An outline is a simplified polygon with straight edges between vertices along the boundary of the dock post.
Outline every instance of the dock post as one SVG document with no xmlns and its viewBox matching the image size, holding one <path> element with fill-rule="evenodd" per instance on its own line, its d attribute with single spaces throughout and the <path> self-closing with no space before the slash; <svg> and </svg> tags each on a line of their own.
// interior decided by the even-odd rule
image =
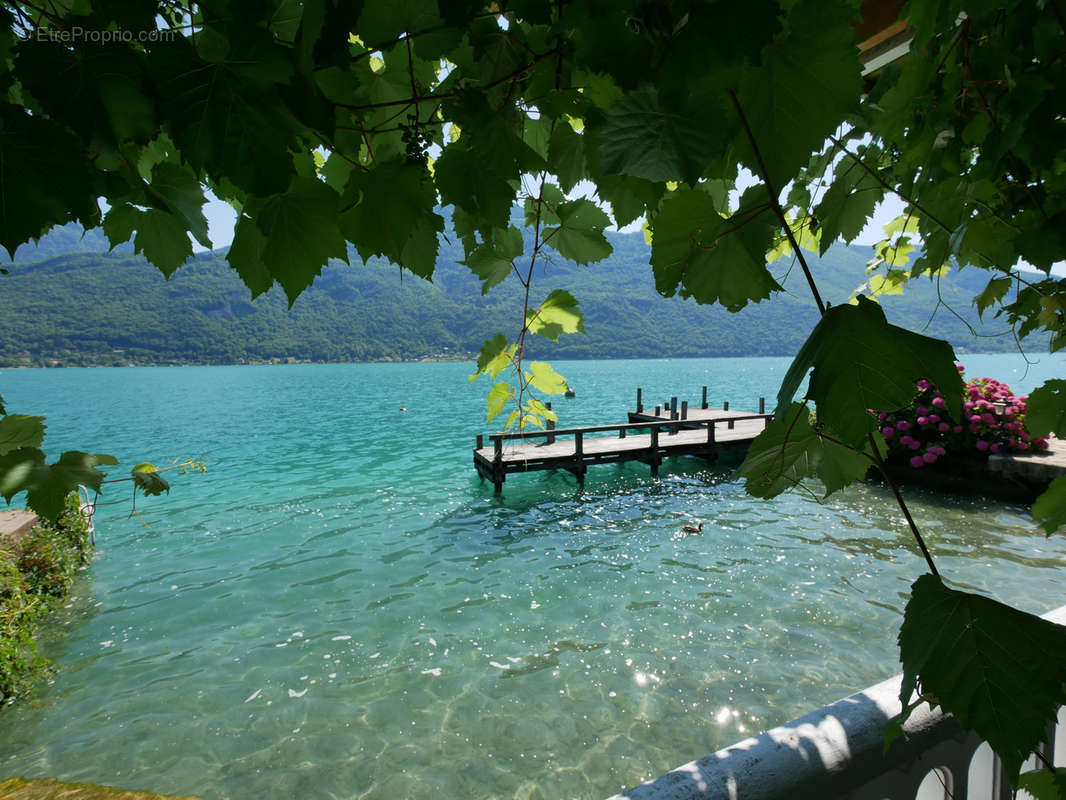
<svg viewBox="0 0 1066 800">
<path fill-rule="evenodd" d="M 502 435 L 496 435 L 492 437 L 494 444 L 494 457 L 492 467 L 492 479 L 496 494 L 502 493 L 502 487 L 505 477 L 502 459 Z"/>
<path fill-rule="evenodd" d="M 707 393 L 707 386 L 702 386 L 702 393 L 701 408 L 704 410 L 708 408 Z"/>
<path fill-rule="evenodd" d="M 476 434 L 476 449 L 480 450 L 484 447 L 483 440 L 483 434 Z"/>
<path fill-rule="evenodd" d="M 731 418 L 728 422 L 728 429 L 732 430 L 735 426 L 735 421 Z"/>
<path fill-rule="evenodd" d="M 583 482 L 587 467 L 583 459 L 583 432 L 579 429 L 575 434 L 575 462 L 574 467 L 571 471 L 575 474 L 579 482 Z"/>
<path fill-rule="evenodd" d="M 707 431 L 707 445 L 713 445 L 716 443 L 715 430 L 715 423 L 712 419 L 708 424 Z"/>
<path fill-rule="evenodd" d="M 552 431 L 556 428 L 556 424 L 554 420 L 546 420 L 546 427 L 548 431 Z M 550 444 L 554 443 L 556 439 L 554 434 L 549 434 L 546 438 L 546 443 Z"/>
<path fill-rule="evenodd" d="M 765 411 L 765 398 L 760 396 L 759 401 L 759 413 L 764 415 Z"/>
<path fill-rule="evenodd" d="M 627 428 L 624 426 L 619 426 L 619 438 L 622 439 L 626 438 L 627 434 Z"/>
<path fill-rule="evenodd" d="M 688 416 L 688 401 L 682 401 L 681 405 L 680 420 L 686 420 Z"/>
<path fill-rule="evenodd" d="M 661 411 L 661 407 L 657 405 L 654 409 L 654 414 L 657 418 L 660 415 Z"/>
<path fill-rule="evenodd" d="M 649 463 L 652 477 L 657 477 L 660 460 L 658 451 L 659 443 L 659 427 L 654 427 L 650 429 L 651 445 L 651 450 Z"/>
<path fill-rule="evenodd" d="M 725 401 L 723 405 L 723 410 L 728 412 L 729 408 L 729 402 Z"/>
<path fill-rule="evenodd" d="M 676 418 L 676 415 L 678 407 L 678 401 L 676 396 L 672 397 L 670 402 L 671 418 L 672 419 Z"/>
<path fill-rule="evenodd" d="M 638 386 L 637 391 L 636 408 L 636 412 L 639 413 L 643 411 L 642 396 L 642 388 Z"/>
</svg>

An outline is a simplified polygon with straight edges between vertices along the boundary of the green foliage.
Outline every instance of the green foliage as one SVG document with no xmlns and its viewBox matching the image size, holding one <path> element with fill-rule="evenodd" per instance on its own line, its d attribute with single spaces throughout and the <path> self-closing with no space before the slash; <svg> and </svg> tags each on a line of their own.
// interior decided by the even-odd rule
<svg viewBox="0 0 1066 800">
<path fill-rule="evenodd" d="M 1025 790 L 1037 800 L 1066 800 L 1066 768 L 1056 767 L 1023 773 L 1020 778 L 1019 787 Z"/>
<path fill-rule="evenodd" d="M 786 490 L 798 486 L 804 478 L 819 477 L 825 486 L 825 497 L 864 476 L 872 464 L 862 449 L 857 450 L 840 444 L 820 425 L 812 425 L 811 414 L 804 404 L 794 403 L 783 413 L 778 415 L 752 443 L 737 473 L 746 479 L 745 488 L 750 495 L 766 499 L 774 497 Z"/>
<path fill-rule="evenodd" d="M 866 411 L 890 411 L 908 405 L 915 395 L 917 380 L 928 379 L 943 390 L 950 410 L 958 416 L 961 412 L 962 386 L 951 345 L 888 324 L 881 306 L 860 295 L 857 304 L 837 306 L 828 310 L 796 357 L 785 376 L 778 398 L 779 414 L 788 406 L 807 373 L 812 369 L 807 396 L 816 403 L 819 421 L 827 425 L 846 445 L 862 447 L 865 437 L 876 428 L 876 419 Z"/>
<path fill-rule="evenodd" d="M 951 589 L 936 576 L 925 574 L 914 583 L 899 636 L 903 675 L 900 698 L 906 708 L 916 687 L 931 704 L 942 706 L 991 745 L 1000 758 L 1013 785 L 1017 786 L 1021 764 L 1043 739 L 1049 722 L 1055 719 L 1059 706 L 1066 704 L 1066 629 L 988 598 Z"/>
<path fill-rule="evenodd" d="M 88 560 L 91 554 L 90 526 L 81 512 L 79 496 L 73 493 L 64 498 L 60 515 L 54 523 L 46 522 L 34 528 L 17 541 L 0 543 L 0 671 L 0 700 L 7 700 L 31 692 L 35 684 L 47 671 L 48 662 L 36 653 L 34 632 L 39 621 L 69 589 L 77 572 Z"/>
</svg>

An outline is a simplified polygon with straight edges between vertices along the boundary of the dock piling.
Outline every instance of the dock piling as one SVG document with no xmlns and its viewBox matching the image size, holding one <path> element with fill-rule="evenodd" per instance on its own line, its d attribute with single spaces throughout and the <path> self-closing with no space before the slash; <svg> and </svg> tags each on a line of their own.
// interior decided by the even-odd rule
<svg viewBox="0 0 1066 800">
<path fill-rule="evenodd" d="M 765 398 L 760 396 L 759 401 L 759 413 L 764 415 L 765 411 Z"/>
<path fill-rule="evenodd" d="M 701 409 L 708 409 L 707 390 L 708 386 L 703 386 L 702 390 Z"/>
<path fill-rule="evenodd" d="M 729 402 L 725 401 L 723 405 L 723 410 L 728 412 L 729 408 Z"/>
<path fill-rule="evenodd" d="M 476 449 L 480 450 L 484 447 L 483 438 L 483 434 L 476 434 Z"/>
<path fill-rule="evenodd" d="M 682 401 L 681 405 L 680 420 L 686 420 L 688 416 L 688 401 Z"/>
<path fill-rule="evenodd" d="M 642 396 L 642 388 L 638 387 L 637 389 L 636 410 L 639 413 L 643 411 Z"/>
</svg>

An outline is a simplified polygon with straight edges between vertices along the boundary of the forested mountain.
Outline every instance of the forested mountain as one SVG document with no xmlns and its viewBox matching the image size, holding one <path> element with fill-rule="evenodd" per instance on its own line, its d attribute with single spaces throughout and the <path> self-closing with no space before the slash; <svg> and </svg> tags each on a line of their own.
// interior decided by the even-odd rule
<svg viewBox="0 0 1066 800">
<path fill-rule="evenodd" d="M 512 280 L 482 296 L 479 281 L 459 261 L 460 247 L 444 241 L 432 284 L 384 263 L 331 264 L 290 309 L 279 287 L 254 301 L 219 251 L 199 254 L 166 281 L 159 271 L 128 251 L 109 253 L 102 233 L 67 227 L 45 236 L 37 247 L 23 246 L 0 280 L 0 366 L 177 363 L 235 363 L 293 359 L 319 361 L 390 360 L 472 356 L 495 332 L 517 333 L 521 308 L 520 287 Z M 733 315 L 721 308 L 658 295 L 648 262 L 649 250 L 641 233 L 608 233 L 615 252 L 607 261 L 590 268 L 559 261 L 538 266 L 533 289 L 539 299 L 555 288 L 566 288 L 578 298 L 586 318 L 586 333 L 564 337 L 558 345 L 537 340 L 530 349 L 533 356 L 552 358 L 688 357 L 718 355 L 792 355 L 797 351 L 816 314 L 800 270 L 780 261 L 772 270 L 789 291 Z M 937 286 L 925 280 L 907 288 L 906 296 L 883 298 L 889 321 L 951 341 L 959 351 L 995 351 L 1015 347 L 1010 336 L 976 339 L 946 307 L 937 308 Z M 842 303 L 863 280 L 870 248 L 837 246 L 811 263 L 823 296 L 830 303 Z M 996 320 L 980 325 L 971 300 L 984 286 L 985 273 L 965 270 L 942 279 L 939 289 L 943 302 L 986 333 L 1006 330 Z M 1034 350 L 1044 342 L 1026 342 Z"/>
</svg>

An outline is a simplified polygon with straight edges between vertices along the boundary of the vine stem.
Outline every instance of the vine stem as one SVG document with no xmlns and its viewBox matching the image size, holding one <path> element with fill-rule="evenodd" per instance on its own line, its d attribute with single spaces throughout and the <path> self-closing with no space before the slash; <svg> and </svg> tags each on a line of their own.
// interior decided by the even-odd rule
<svg viewBox="0 0 1066 800">
<path fill-rule="evenodd" d="M 761 177 L 767 189 L 770 205 L 796 254 L 821 316 L 825 315 L 826 309 L 809 268 L 778 198 L 777 189 L 770 179 L 766 164 L 746 116 L 734 92 L 729 89 L 728 94 L 739 117 L 757 162 Z M 872 432 L 867 438 L 872 449 L 874 463 L 893 493 L 897 503 L 903 514 L 932 574 L 940 576 L 927 546 L 898 486 L 889 473 Z"/>
<path fill-rule="evenodd" d="M 751 127 L 735 93 L 730 89 L 728 94 L 736 110 L 756 158 L 760 172 L 768 193 L 770 206 L 779 220 L 798 259 L 820 313 L 824 315 L 826 308 L 805 258 L 785 215 L 778 198 L 778 192 L 771 179 L 760 149 L 757 144 Z"/>
</svg>

